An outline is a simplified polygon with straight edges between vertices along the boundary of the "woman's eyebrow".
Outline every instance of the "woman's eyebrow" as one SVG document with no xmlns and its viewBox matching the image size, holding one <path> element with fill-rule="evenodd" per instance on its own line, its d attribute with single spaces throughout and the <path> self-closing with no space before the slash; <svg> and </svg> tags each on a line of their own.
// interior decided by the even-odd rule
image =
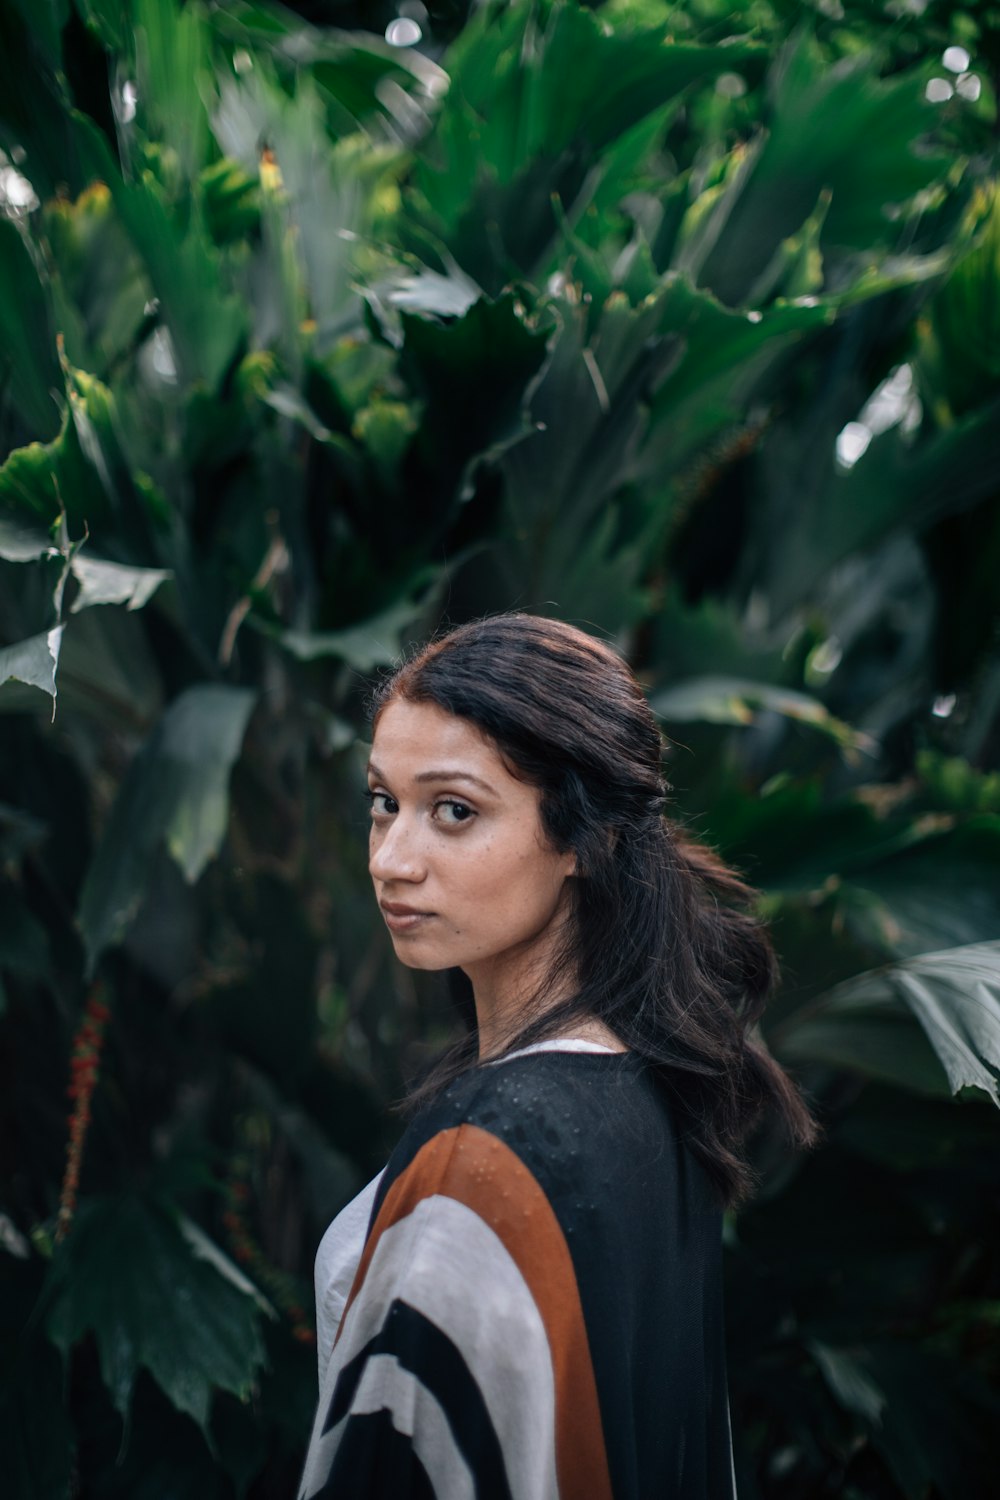
<svg viewBox="0 0 1000 1500">
<path fill-rule="evenodd" d="M 494 795 L 496 790 L 488 783 L 472 773 L 456 767 L 452 768 L 432 769 L 418 773 L 413 779 L 418 783 L 442 782 L 462 780 L 473 784 Z M 386 780 L 384 773 L 371 761 L 368 766 L 368 774 L 379 780 Z"/>
<path fill-rule="evenodd" d="M 414 779 L 419 783 L 462 780 L 469 782 L 490 793 L 494 793 L 494 788 L 490 784 L 473 774 L 456 767 L 452 768 L 434 769 L 417 774 Z"/>
</svg>

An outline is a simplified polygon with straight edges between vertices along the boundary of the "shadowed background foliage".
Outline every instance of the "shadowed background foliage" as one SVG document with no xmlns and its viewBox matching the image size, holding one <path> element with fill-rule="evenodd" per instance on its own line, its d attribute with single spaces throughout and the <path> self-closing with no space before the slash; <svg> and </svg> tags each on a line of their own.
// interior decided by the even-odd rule
<svg viewBox="0 0 1000 1500">
<path fill-rule="evenodd" d="M 3 0 L 0 35 L 0 1399 L 10 1495 L 275 1500 L 292 1495 L 315 1396 L 310 1259 L 328 1219 L 382 1162 L 399 1126 L 388 1108 L 454 1024 L 435 980 L 396 967 L 367 890 L 363 788 L 365 682 L 438 624 L 512 606 L 559 615 L 618 643 L 636 668 L 667 734 L 675 814 L 757 883 L 785 967 L 766 1037 L 808 1089 L 826 1133 L 806 1160 L 764 1134 L 753 1146 L 762 1188 L 727 1229 L 733 1423 L 742 1500 L 976 1500 L 996 1473 L 999 1346 L 1000 752 L 1000 210 L 995 143 L 1000 11 L 903 0 L 489 3 L 215 4 L 153 0 Z"/>
</svg>

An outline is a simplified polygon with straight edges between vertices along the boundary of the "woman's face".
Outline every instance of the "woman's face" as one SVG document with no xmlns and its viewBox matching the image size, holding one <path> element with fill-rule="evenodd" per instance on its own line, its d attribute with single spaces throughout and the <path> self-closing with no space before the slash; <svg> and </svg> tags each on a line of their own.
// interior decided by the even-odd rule
<svg viewBox="0 0 1000 1500">
<path fill-rule="evenodd" d="M 540 791 L 510 774 L 493 742 L 473 724 L 430 704 L 394 699 L 382 710 L 375 732 L 368 777 L 372 806 L 369 866 L 378 900 L 398 957 L 409 967 L 432 970 L 458 966 L 493 1002 L 518 999 L 518 980 L 538 982 L 569 904 L 567 877 L 575 872 L 575 855 L 558 853 L 549 846 L 540 821 Z"/>
</svg>

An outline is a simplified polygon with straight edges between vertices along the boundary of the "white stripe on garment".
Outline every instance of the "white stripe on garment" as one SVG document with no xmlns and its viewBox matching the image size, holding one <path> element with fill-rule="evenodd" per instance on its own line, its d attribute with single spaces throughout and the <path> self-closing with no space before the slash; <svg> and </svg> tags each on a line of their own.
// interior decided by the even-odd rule
<svg viewBox="0 0 1000 1500">
<path fill-rule="evenodd" d="M 360 1261 L 377 1192 L 384 1173 L 384 1168 L 339 1213 L 328 1228 L 320 1244 L 315 1261 L 314 1277 L 317 1317 L 317 1350 L 319 1381 L 321 1387 L 334 1344 L 342 1315 Z"/>
<path fill-rule="evenodd" d="M 454 1343 L 477 1384 L 500 1444 L 511 1492 L 521 1500 L 558 1500 L 555 1458 L 555 1384 L 546 1330 L 526 1282 L 497 1234 L 467 1205 L 441 1194 L 418 1201 L 411 1213 L 382 1233 L 361 1289 L 347 1313 L 340 1338 L 328 1366 L 314 1432 L 306 1496 L 319 1489 L 332 1461 L 331 1432 L 321 1441 L 319 1436 L 340 1371 L 374 1338 L 384 1324 L 391 1304 L 397 1298 L 424 1315 Z"/>
<path fill-rule="evenodd" d="M 400 1366 L 394 1355 L 378 1355 L 368 1361 L 351 1406 L 351 1413 L 364 1414 L 385 1410 L 390 1413 L 394 1428 L 412 1439 L 413 1450 L 425 1469 L 435 1495 L 445 1500 L 475 1500 L 475 1484 L 471 1471 L 457 1446 L 447 1417 L 436 1399 L 417 1377 Z"/>
</svg>

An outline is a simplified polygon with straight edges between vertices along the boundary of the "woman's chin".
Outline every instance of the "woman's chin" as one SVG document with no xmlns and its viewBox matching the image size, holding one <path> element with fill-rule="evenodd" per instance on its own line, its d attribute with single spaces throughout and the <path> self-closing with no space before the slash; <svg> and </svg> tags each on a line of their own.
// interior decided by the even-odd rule
<svg viewBox="0 0 1000 1500">
<path fill-rule="evenodd" d="M 456 966 L 452 958 L 443 958 L 427 951 L 421 952 L 418 943 L 394 935 L 392 940 L 396 958 L 406 967 L 432 972 L 445 970 Z"/>
</svg>

